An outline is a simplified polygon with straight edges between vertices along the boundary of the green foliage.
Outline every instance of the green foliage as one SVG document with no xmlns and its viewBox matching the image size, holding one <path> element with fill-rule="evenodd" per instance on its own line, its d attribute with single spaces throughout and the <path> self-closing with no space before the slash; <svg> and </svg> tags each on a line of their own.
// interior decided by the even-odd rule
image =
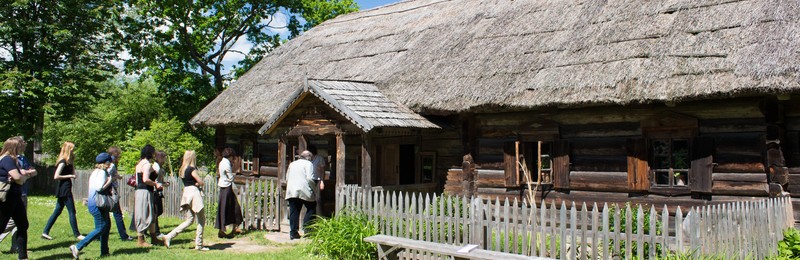
<svg viewBox="0 0 800 260">
<path fill-rule="evenodd" d="M 793 228 L 788 229 L 784 230 L 783 235 L 784 235 L 784 239 L 778 242 L 778 246 L 779 254 L 778 259 L 800 259 L 800 233 L 797 229 Z"/>
<path fill-rule="evenodd" d="M 121 147 L 123 151 L 120 163 L 122 165 L 120 168 L 128 172 L 132 172 L 140 156 L 140 150 L 147 144 L 153 145 L 158 150 L 163 150 L 169 155 L 169 162 L 174 170 L 180 167 L 182 157 L 185 150 L 192 150 L 199 151 L 202 146 L 199 140 L 190 134 L 182 131 L 184 123 L 182 123 L 175 118 L 166 118 L 162 117 L 153 120 L 150 124 L 150 129 L 137 131 L 132 138 L 123 143 Z M 198 159 L 201 161 L 205 158 L 200 156 L 209 156 L 209 155 L 201 153 Z M 169 165 L 163 165 L 168 173 L 169 175 Z"/>
<path fill-rule="evenodd" d="M 6 54 L 0 61 L 0 90 L 3 94 L 0 100 L 4 105 L 0 110 L 0 121 L 14 123 L 0 126 L 0 132 L 6 136 L 19 134 L 40 137 L 45 113 L 59 120 L 72 118 L 74 115 L 82 113 L 88 104 L 92 103 L 98 92 L 98 83 L 103 82 L 118 70 L 111 64 L 121 47 L 117 21 L 124 8 L 120 0 L 81 0 L 63 1 L 19 0 L 17 1 L 3 1 L 0 5 L 0 47 Z"/>
<path fill-rule="evenodd" d="M 125 65 L 127 72 L 140 71 L 156 80 L 170 101 L 167 106 L 180 120 L 187 120 L 225 88 L 225 81 L 232 79 L 225 67 L 226 57 L 233 55 L 245 55 L 245 59 L 236 70 L 241 74 L 282 43 L 282 36 L 272 29 L 288 30 L 292 37 L 299 35 L 301 31 L 339 14 L 358 10 L 352 0 L 299 0 L 277 1 L 248 0 L 208 1 L 165 0 L 159 1 L 135 0 L 130 2 L 129 15 L 125 17 L 127 47 L 132 55 Z M 255 46 L 251 50 L 235 49 L 235 44 L 246 39 Z M 286 25 L 270 23 L 284 17 L 288 21 Z M 298 15 L 306 17 L 304 23 Z"/>
<path fill-rule="evenodd" d="M 364 214 L 353 213 L 337 212 L 336 216 L 329 219 L 323 218 L 319 218 L 309 227 L 314 230 L 308 250 L 312 253 L 318 254 L 331 259 L 375 259 L 377 256 L 376 248 L 373 244 L 363 241 L 364 238 L 377 234 L 377 229 L 367 218 Z"/>
<path fill-rule="evenodd" d="M 56 117 L 48 114 L 46 118 L 43 143 L 43 151 L 51 156 L 45 163 L 53 164 L 64 140 L 75 143 L 75 162 L 77 166 L 86 167 L 93 165 L 95 155 L 106 150 L 111 145 L 119 145 L 133 135 L 135 131 L 148 128 L 152 120 L 168 112 L 164 107 L 165 99 L 158 94 L 155 84 L 151 81 L 138 82 L 127 84 L 111 81 L 101 84 L 102 93 L 99 98 L 82 113 L 71 120 L 60 120 Z"/>
<path fill-rule="evenodd" d="M 638 207 L 632 208 L 630 213 L 632 214 L 631 223 L 627 223 L 626 215 L 628 212 L 628 206 L 632 206 L 627 202 L 624 207 L 619 207 L 615 204 L 611 206 L 609 213 L 609 229 L 613 231 L 615 220 L 615 212 L 619 210 L 620 216 L 620 225 L 619 229 L 622 234 L 629 228 L 632 234 L 638 234 L 638 228 L 635 223 L 638 223 Z M 643 213 L 643 234 L 651 234 L 650 225 L 650 212 L 646 209 L 642 209 Z M 608 245 L 612 252 L 625 252 L 625 241 L 620 241 L 619 248 L 614 249 L 613 244 Z M 659 216 L 655 216 L 656 220 L 656 230 L 654 231 L 656 235 L 661 235 L 662 225 Z M 655 244 L 655 251 L 657 256 L 662 256 L 664 252 L 661 244 Z M 644 252 L 649 252 L 651 244 L 647 242 L 643 243 L 644 248 Z M 636 251 L 639 244 L 636 242 L 632 242 L 631 247 L 632 252 Z M 624 259 L 625 255 L 618 255 L 620 259 Z"/>
</svg>

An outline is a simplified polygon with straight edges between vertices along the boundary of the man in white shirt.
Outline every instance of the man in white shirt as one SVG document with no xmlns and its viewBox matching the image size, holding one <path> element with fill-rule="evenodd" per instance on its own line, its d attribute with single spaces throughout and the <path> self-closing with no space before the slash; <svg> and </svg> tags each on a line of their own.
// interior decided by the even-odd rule
<svg viewBox="0 0 800 260">
<path fill-rule="evenodd" d="M 306 213 L 304 216 L 303 227 L 305 228 L 312 219 L 315 213 L 316 207 L 316 198 L 313 187 L 316 185 L 313 174 L 314 173 L 313 164 L 310 162 L 312 155 L 310 151 L 304 151 L 300 154 L 300 158 L 289 164 L 287 172 L 287 184 L 286 197 L 289 205 L 290 239 L 296 239 L 300 238 L 299 231 L 299 215 L 302 207 L 306 207 Z"/>
</svg>

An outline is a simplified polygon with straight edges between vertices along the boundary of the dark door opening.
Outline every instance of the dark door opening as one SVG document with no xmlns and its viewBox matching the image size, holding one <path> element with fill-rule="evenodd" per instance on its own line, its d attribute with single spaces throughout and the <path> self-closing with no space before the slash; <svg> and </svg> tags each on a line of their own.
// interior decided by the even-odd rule
<svg viewBox="0 0 800 260">
<path fill-rule="evenodd" d="M 411 144 L 407 144 L 405 145 L 400 145 L 399 152 L 399 167 L 400 183 L 401 185 L 408 184 L 416 184 L 416 158 L 415 145 Z"/>
</svg>

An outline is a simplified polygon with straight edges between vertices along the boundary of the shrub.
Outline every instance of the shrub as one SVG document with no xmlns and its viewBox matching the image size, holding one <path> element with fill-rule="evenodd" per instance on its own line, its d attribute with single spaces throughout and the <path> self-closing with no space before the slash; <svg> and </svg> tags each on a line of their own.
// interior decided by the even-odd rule
<svg viewBox="0 0 800 260">
<path fill-rule="evenodd" d="M 374 259 L 378 256 L 376 248 L 373 244 L 363 241 L 364 238 L 377 234 L 377 229 L 367 218 L 364 214 L 339 212 L 341 213 L 329 219 L 323 218 L 318 218 L 309 228 L 313 231 L 309 248 L 312 253 L 324 256 L 331 259 Z"/>
<path fill-rule="evenodd" d="M 796 259 L 800 258 L 800 233 L 796 228 L 791 228 L 784 231 L 784 239 L 778 242 L 779 259 Z"/>
<path fill-rule="evenodd" d="M 626 231 L 626 228 L 631 228 L 631 234 L 638 234 L 638 228 L 636 224 L 638 220 L 638 207 L 631 207 L 631 223 L 626 223 L 627 206 L 631 206 L 629 202 L 623 207 L 618 207 L 614 204 L 610 209 L 609 214 L 609 229 L 613 231 L 614 225 L 615 210 L 620 212 L 620 224 L 619 231 L 623 233 Z M 651 234 L 650 225 L 650 211 L 643 207 L 643 234 Z M 619 241 L 619 248 L 614 249 L 613 244 L 608 245 L 611 252 L 624 252 L 625 248 L 625 241 Z M 659 215 L 655 216 L 656 222 L 656 229 L 654 233 L 657 235 L 661 235 L 662 225 Z M 665 253 L 662 249 L 662 245 L 657 243 L 655 246 L 655 251 L 657 256 L 661 256 Z M 636 252 L 638 246 L 638 242 L 632 242 L 631 247 L 632 252 Z M 651 246 L 649 242 L 644 243 L 644 252 L 649 252 L 650 246 Z M 624 259 L 625 255 L 619 255 L 620 259 Z"/>
</svg>

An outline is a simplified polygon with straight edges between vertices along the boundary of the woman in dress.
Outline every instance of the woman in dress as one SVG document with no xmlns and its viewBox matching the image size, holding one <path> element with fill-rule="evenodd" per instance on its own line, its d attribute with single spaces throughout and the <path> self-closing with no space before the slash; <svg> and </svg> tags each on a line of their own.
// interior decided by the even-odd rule
<svg viewBox="0 0 800 260">
<path fill-rule="evenodd" d="M 222 153 L 223 158 L 218 165 L 219 181 L 218 179 L 219 192 L 219 196 L 217 216 L 215 224 L 215 228 L 219 229 L 218 237 L 222 238 L 225 237 L 229 238 L 234 237 L 238 226 L 243 222 L 242 212 L 232 186 L 234 175 L 230 159 L 234 157 L 235 154 L 232 148 L 225 148 Z M 228 226 L 231 226 L 231 230 L 230 234 L 226 234 L 226 230 Z"/>
<path fill-rule="evenodd" d="M 109 214 L 111 208 L 102 208 L 97 206 L 95 199 L 98 194 L 111 195 L 112 183 L 113 178 L 107 170 L 112 162 L 112 156 L 104 152 L 96 156 L 96 163 L 94 171 L 90 175 L 88 186 L 87 206 L 90 214 L 94 217 L 95 225 L 95 229 L 89 233 L 86 237 L 76 244 L 68 247 L 74 259 L 78 259 L 79 252 L 94 240 L 100 239 L 100 256 L 109 256 L 110 254 L 108 243 L 111 222 Z"/>
<path fill-rule="evenodd" d="M 209 249 L 203 246 L 203 229 L 205 222 L 203 195 L 201 188 L 204 184 L 196 168 L 196 152 L 189 150 L 184 153 L 182 165 L 179 171 L 180 177 L 184 185 L 183 193 L 181 199 L 181 209 L 185 215 L 185 220 L 180 225 L 164 236 L 165 247 L 169 248 L 172 239 L 179 233 L 189 226 L 197 218 L 197 224 L 195 242 L 195 250 L 206 251 Z"/>
<path fill-rule="evenodd" d="M 155 149 L 150 145 L 145 145 L 142 149 L 140 155 L 140 159 L 135 168 L 135 173 L 137 182 L 135 194 L 134 217 L 132 221 L 137 231 L 137 246 L 147 247 L 151 245 L 145 242 L 145 232 L 149 232 L 151 239 L 151 243 L 158 244 L 163 242 L 158 239 L 154 224 L 155 220 L 153 198 L 155 190 L 160 189 L 161 185 L 155 181 L 157 174 L 152 167 L 150 160 L 154 157 Z"/>
<path fill-rule="evenodd" d="M 22 191 L 21 186 L 27 179 L 36 175 L 36 170 L 20 170 L 17 165 L 17 156 L 22 153 L 18 151 L 24 151 L 24 147 L 22 143 L 13 137 L 6 140 L 0 152 L 0 182 L 6 183 L 10 186 L 6 194 L 5 201 L 0 202 L 0 227 L 5 227 L 11 219 L 15 222 L 17 229 L 16 243 L 18 247 L 18 259 L 27 259 L 27 231 L 29 224 L 27 217 L 27 213 L 22 198 Z"/>
<path fill-rule="evenodd" d="M 67 208 L 70 223 L 73 235 L 79 240 L 85 238 L 79 231 L 73 197 L 72 190 L 72 180 L 76 177 L 73 164 L 74 158 L 73 149 L 74 151 L 74 144 L 70 142 L 64 142 L 57 160 L 57 165 L 54 175 L 54 179 L 59 181 L 56 193 L 57 202 L 53 212 L 45 226 L 41 237 L 48 240 L 54 239 L 48 234 L 55 222 L 62 212 L 65 207 Z"/>
</svg>

